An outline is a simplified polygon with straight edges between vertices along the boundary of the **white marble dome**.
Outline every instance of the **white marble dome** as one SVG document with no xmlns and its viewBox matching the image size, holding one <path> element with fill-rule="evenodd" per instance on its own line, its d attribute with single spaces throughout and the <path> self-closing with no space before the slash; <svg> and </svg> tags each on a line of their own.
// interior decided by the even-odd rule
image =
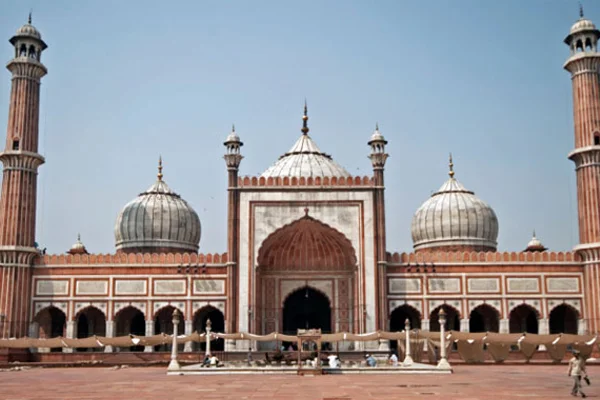
<svg viewBox="0 0 600 400">
<path fill-rule="evenodd" d="M 33 37 L 40 40 L 42 39 L 41 33 L 32 25 L 28 23 L 19 28 L 16 33 L 16 36 L 26 36 Z"/>
<path fill-rule="evenodd" d="M 495 251 L 497 247 L 498 225 L 498 219 L 493 209 L 472 192 L 468 190 L 454 178 L 451 161 L 450 178 L 417 210 L 413 218 L 411 228 L 414 250 L 439 248 L 456 249 L 469 249 L 479 251 Z"/>
<path fill-rule="evenodd" d="M 570 34 L 573 34 L 582 31 L 591 30 L 595 30 L 597 29 L 594 23 L 590 20 L 582 17 L 578 20 L 575 23 L 571 28 L 570 30 Z"/>
<path fill-rule="evenodd" d="M 158 180 L 148 189 L 126 205 L 119 214 L 115 226 L 115 244 L 118 251 L 129 252 L 198 252 L 201 233 L 201 226 L 199 217 L 189 204 L 177 194 L 173 192 L 162 179 L 161 166 L 159 166 Z"/>
</svg>

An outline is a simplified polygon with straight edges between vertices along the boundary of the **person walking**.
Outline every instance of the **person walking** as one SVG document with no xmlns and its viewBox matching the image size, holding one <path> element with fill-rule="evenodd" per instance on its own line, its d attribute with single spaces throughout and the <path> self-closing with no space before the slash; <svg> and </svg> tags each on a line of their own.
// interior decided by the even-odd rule
<svg viewBox="0 0 600 400">
<path fill-rule="evenodd" d="M 571 395 L 576 397 L 579 392 L 583 398 L 587 397 L 583 392 L 581 388 L 581 381 L 584 376 L 587 380 L 587 374 L 585 366 L 585 359 L 583 358 L 578 350 L 573 350 L 573 357 L 569 362 L 568 376 L 572 377 L 574 382 L 572 390 Z"/>
</svg>

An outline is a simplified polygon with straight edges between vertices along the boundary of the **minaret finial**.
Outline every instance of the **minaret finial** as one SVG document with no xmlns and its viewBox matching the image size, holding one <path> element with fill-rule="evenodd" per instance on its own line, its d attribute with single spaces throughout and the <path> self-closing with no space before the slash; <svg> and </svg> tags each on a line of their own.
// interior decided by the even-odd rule
<svg viewBox="0 0 600 400">
<path fill-rule="evenodd" d="M 163 176 L 162 171 L 163 167 L 162 166 L 162 158 L 159 154 L 158 172 L 157 177 L 159 181 L 162 181 Z"/>
<path fill-rule="evenodd" d="M 536 238 L 536 232 L 534 228 L 533 233 L 533 238 Z"/>
<path fill-rule="evenodd" d="M 304 135 L 306 135 L 309 131 L 309 129 L 307 125 L 308 118 L 307 111 L 307 103 L 305 98 L 304 111 L 304 113 L 302 118 L 303 122 L 303 126 L 301 130 Z"/>
<path fill-rule="evenodd" d="M 376 122 L 376 131 L 379 131 L 378 122 Z"/>
<path fill-rule="evenodd" d="M 449 174 L 450 178 L 453 178 L 455 173 L 453 169 L 454 163 L 453 165 L 452 153 L 450 153 L 449 156 Z"/>
<path fill-rule="evenodd" d="M 81 238 L 80 233 L 78 233 L 77 237 L 77 241 L 80 242 Z"/>
<path fill-rule="evenodd" d="M 232 133 L 235 133 L 235 124 L 232 124 Z"/>
<path fill-rule="evenodd" d="M 28 24 L 31 24 L 32 22 L 32 10 L 30 10 L 28 17 Z"/>
<path fill-rule="evenodd" d="M 583 18 L 584 17 L 584 13 L 583 8 L 581 1 L 579 3 L 579 14 L 580 18 Z"/>
</svg>

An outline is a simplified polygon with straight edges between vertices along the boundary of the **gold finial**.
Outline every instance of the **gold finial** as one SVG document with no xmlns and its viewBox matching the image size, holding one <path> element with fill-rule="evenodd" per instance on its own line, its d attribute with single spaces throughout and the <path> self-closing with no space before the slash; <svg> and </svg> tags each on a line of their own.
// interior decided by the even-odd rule
<svg viewBox="0 0 600 400">
<path fill-rule="evenodd" d="M 30 10 L 28 18 L 28 24 L 31 24 L 32 22 L 32 11 Z"/>
<path fill-rule="evenodd" d="M 304 111 L 304 113 L 302 118 L 303 122 L 303 126 L 301 130 L 304 135 L 306 135 L 309 131 L 309 129 L 307 125 L 308 118 L 307 111 L 307 103 L 305 98 Z"/>
<path fill-rule="evenodd" d="M 163 176 L 162 171 L 163 167 L 162 166 L 162 158 L 163 157 L 159 156 L 158 171 L 157 177 L 159 181 L 162 181 Z"/>
<path fill-rule="evenodd" d="M 449 157 L 449 174 L 450 178 L 453 178 L 455 173 L 453 169 L 454 164 L 453 163 L 452 155 L 450 152 Z"/>
</svg>

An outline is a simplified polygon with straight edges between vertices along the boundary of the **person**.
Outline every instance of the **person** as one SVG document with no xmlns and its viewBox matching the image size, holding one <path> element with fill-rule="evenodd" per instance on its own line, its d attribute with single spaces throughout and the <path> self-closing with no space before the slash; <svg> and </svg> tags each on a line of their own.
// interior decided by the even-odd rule
<svg viewBox="0 0 600 400">
<path fill-rule="evenodd" d="M 339 361 L 337 355 L 330 355 L 326 358 L 328 359 L 329 367 L 334 368 L 339 368 Z"/>
<path fill-rule="evenodd" d="M 210 364 L 210 355 L 208 354 L 206 354 L 204 358 L 202 363 L 202 367 L 208 367 Z"/>
<path fill-rule="evenodd" d="M 253 359 L 252 352 L 252 348 L 249 348 L 247 356 L 247 362 L 248 366 L 252 366 Z"/>
<path fill-rule="evenodd" d="M 366 354 L 365 357 L 367 366 L 370 367 L 375 367 L 377 363 L 375 359 L 372 355 L 368 354 Z"/>
<path fill-rule="evenodd" d="M 392 366 L 397 367 L 399 362 L 398 357 L 395 352 L 390 353 L 389 362 Z"/>
<path fill-rule="evenodd" d="M 217 357 L 213 355 L 214 356 L 210 357 L 210 367 L 218 367 L 218 363 L 219 361 Z"/>
<path fill-rule="evenodd" d="M 587 378 L 587 374 L 585 366 L 585 359 L 583 358 L 578 350 L 573 350 L 573 358 L 569 361 L 568 376 L 573 377 L 573 382 L 574 382 L 571 394 L 576 397 L 579 392 L 583 398 L 587 397 L 583 392 L 581 388 L 581 383 L 582 377 Z"/>
</svg>

